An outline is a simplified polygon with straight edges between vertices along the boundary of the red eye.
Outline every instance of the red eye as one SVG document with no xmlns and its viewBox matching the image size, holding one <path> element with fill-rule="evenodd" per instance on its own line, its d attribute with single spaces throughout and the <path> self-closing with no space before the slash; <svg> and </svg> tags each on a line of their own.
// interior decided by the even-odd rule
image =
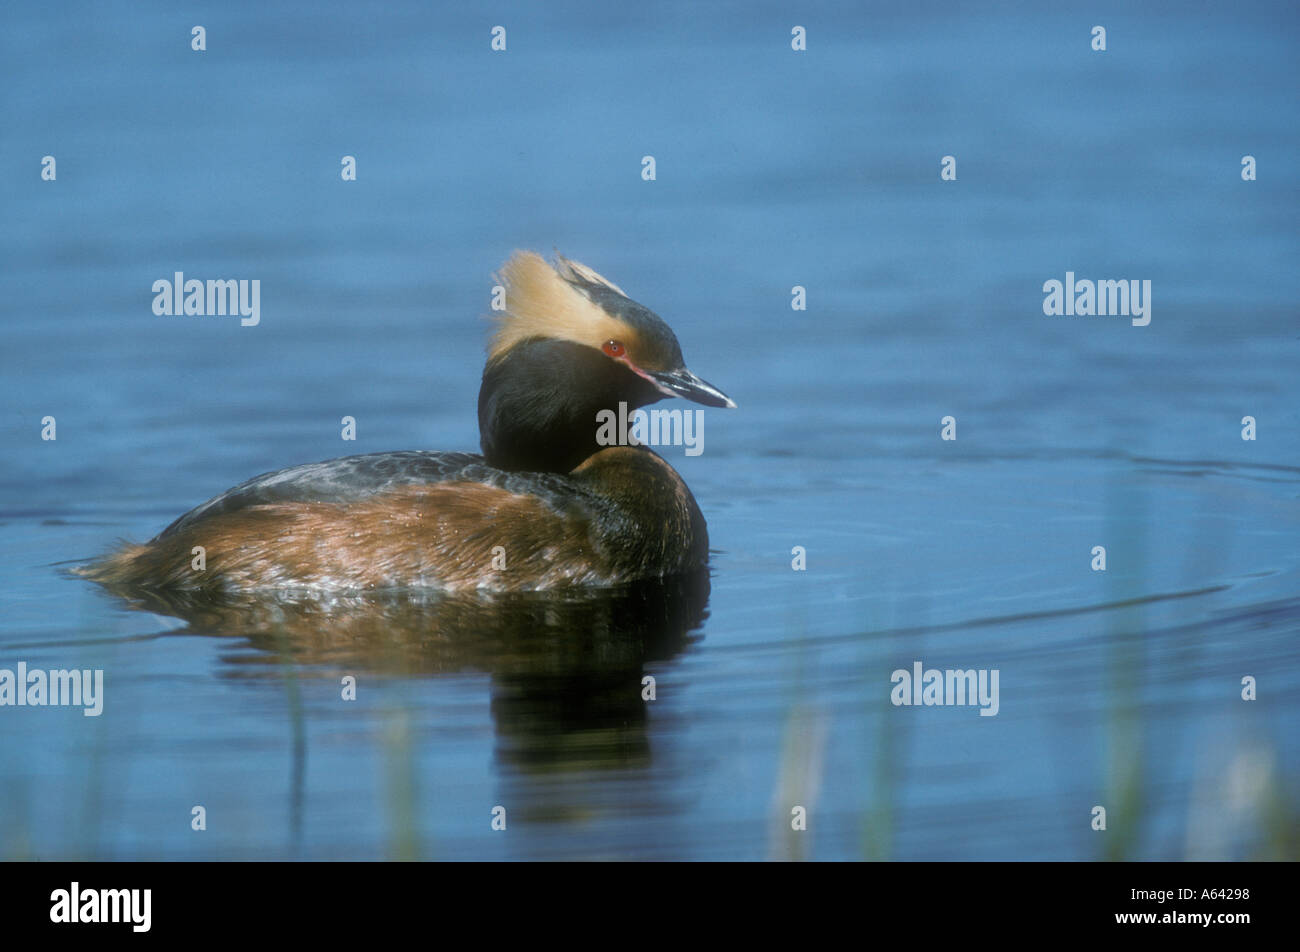
<svg viewBox="0 0 1300 952">
<path fill-rule="evenodd" d="M 616 340 L 609 340 L 603 346 L 604 353 L 613 358 L 618 358 L 624 355 L 625 350 L 622 343 Z"/>
</svg>

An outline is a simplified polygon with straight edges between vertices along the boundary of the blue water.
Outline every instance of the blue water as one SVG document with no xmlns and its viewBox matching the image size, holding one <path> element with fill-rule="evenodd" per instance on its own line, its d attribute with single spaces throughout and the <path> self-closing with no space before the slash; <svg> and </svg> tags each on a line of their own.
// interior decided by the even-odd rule
<svg viewBox="0 0 1300 952">
<path fill-rule="evenodd" d="M 12 4 L 5 9 L 0 92 L 0 407 L 0 666 L 103 668 L 105 711 L 0 707 L 0 855 L 11 858 L 1297 858 L 1300 793 L 1300 239 L 1299 16 L 1273 2 L 1202 8 L 1100 3 L 1068 9 L 826 4 L 499 4 L 495 7 L 227 5 L 195 15 L 169 4 Z M 379 606 L 197 618 L 124 602 L 63 571 L 122 539 L 145 540 L 180 513 L 252 475 L 301 462 L 394 448 L 476 449 L 475 405 L 493 272 L 515 248 L 557 249 L 600 270 L 673 324 L 691 368 L 734 396 L 738 411 L 706 411 L 703 455 L 664 449 L 703 506 L 715 551 L 707 606 L 596 597 L 586 604 Z M 174 274 L 261 280 L 261 321 L 154 315 L 152 282 Z M 890 675 L 914 663 L 1000 671 L 1000 709 L 892 706 Z M 1152 281 L 1152 319 L 1044 316 L 1042 283 L 1078 277 Z M 1107 26 L 1108 50 L 1088 48 L 1093 24 Z M 790 50 L 792 25 L 807 27 L 808 50 Z M 941 156 L 957 158 L 957 181 L 940 181 Z M 356 156 L 358 181 L 340 180 L 342 156 Z M 207 51 L 189 49 L 195 22 L 207 28 Z M 1241 180 L 1241 156 L 1256 156 L 1258 180 Z M 495 24 L 507 27 L 507 51 L 488 48 Z M 790 830 L 791 806 L 807 808 L 807 830 Z M 342 676 L 358 678 L 357 700 L 340 699 Z M 343 415 L 357 419 L 356 442 L 339 439 Z M 790 309 L 792 286 L 807 288 L 807 311 Z M 1107 571 L 1090 569 L 1095 545 L 1107 547 Z M 657 180 L 641 180 L 642 156 L 656 157 Z M 41 181 L 44 155 L 56 157 L 57 180 Z M 193 806 L 206 807 L 207 830 L 191 830 Z"/>
</svg>

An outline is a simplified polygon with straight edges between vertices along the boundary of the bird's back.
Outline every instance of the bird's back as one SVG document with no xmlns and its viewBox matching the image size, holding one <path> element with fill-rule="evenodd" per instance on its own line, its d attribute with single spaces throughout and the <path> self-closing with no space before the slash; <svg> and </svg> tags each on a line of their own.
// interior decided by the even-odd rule
<svg viewBox="0 0 1300 952">
<path fill-rule="evenodd" d="M 509 590 L 616 584 L 636 578 L 661 577 L 698 568 L 707 560 L 707 531 L 695 500 L 671 466 L 649 450 L 620 447 L 599 452 L 571 474 L 509 472 L 492 467 L 475 454 L 410 451 L 368 454 L 303 465 L 257 476 L 187 512 L 145 545 L 126 546 L 83 572 L 108 585 L 218 592 L 303 588 L 354 591 L 416 587 Z"/>
</svg>

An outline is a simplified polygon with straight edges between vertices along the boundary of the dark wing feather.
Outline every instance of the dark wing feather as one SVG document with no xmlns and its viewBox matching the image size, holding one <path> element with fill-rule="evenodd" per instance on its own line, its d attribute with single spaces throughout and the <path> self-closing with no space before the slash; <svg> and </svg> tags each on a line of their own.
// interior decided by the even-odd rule
<svg viewBox="0 0 1300 952">
<path fill-rule="evenodd" d="M 188 528 L 203 519 L 252 506 L 280 502 L 311 502 L 342 503 L 358 501 L 405 486 L 451 482 L 479 482 L 516 492 L 538 494 L 559 509 L 572 502 L 574 494 L 585 496 L 567 477 L 550 474 L 509 473 L 488 466 L 480 455 L 450 452 L 396 451 L 346 457 L 308 464 L 259 475 L 202 504 L 179 517 L 156 537 L 161 539 Z"/>
</svg>

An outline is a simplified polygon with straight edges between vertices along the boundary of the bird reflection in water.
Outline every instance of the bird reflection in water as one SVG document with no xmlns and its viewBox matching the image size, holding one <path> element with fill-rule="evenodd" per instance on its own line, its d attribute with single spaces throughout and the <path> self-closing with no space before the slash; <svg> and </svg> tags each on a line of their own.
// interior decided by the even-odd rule
<svg viewBox="0 0 1300 952">
<path fill-rule="evenodd" d="M 635 582 L 608 588 L 465 595 L 409 592 L 324 597 L 226 597 L 108 588 L 132 608 L 182 619 L 188 626 L 174 633 L 234 639 L 255 650 L 228 652 L 225 658 L 234 677 L 256 677 L 258 669 L 290 667 L 295 678 L 332 678 L 347 674 L 426 678 L 469 672 L 490 674 L 497 762 L 505 771 L 529 772 L 647 765 L 651 755 L 647 736 L 646 665 L 671 659 L 683 650 L 706 617 L 710 578 L 704 569 L 689 575 Z"/>
</svg>

